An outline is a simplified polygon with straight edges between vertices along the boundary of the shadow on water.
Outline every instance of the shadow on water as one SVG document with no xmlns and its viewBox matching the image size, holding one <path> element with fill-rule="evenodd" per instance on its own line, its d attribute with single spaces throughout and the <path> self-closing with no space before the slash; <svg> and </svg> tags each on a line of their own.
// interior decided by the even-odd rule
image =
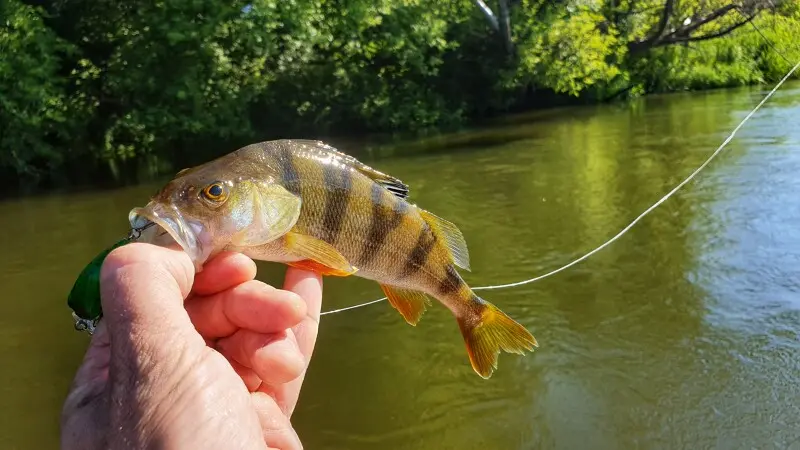
<svg viewBox="0 0 800 450">
<path fill-rule="evenodd" d="M 456 322 L 445 308 L 434 304 L 417 327 L 411 327 L 386 303 L 323 317 L 317 350 L 293 422 L 308 449 L 484 449 L 752 448 L 785 447 L 798 443 L 800 383 L 800 304 L 795 273 L 800 269 L 800 201 L 797 196 L 800 165 L 800 129 L 786 125 L 800 115 L 800 85 L 794 84 L 779 93 L 703 174 L 612 246 L 567 271 L 537 283 L 479 294 L 522 322 L 540 341 L 538 352 L 524 357 L 501 355 L 498 372 L 487 382 L 472 372 Z M 409 183 L 415 203 L 459 225 L 469 245 L 473 271 L 463 273 L 472 286 L 512 282 L 538 275 L 573 260 L 608 239 L 700 164 L 763 96 L 763 88 L 646 98 L 631 105 L 557 109 L 545 118 L 517 116 L 487 128 L 390 147 L 360 147 L 365 160 Z M 86 345 L 86 337 L 72 331 L 65 297 L 80 268 L 99 250 L 125 234 L 127 210 L 144 202 L 158 184 L 2 202 L 0 280 L 5 296 L 0 305 L 0 366 L 0 394 L 5 401 L 0 417 L 0 448 L 49 448 L 57 446 L 59 407 Z M 376 284 L 363 279 L 326 279 L 325 311 L 383 296 Z M 284 269 L 277 264 L 259 263 L 259 279 L 279 284 Z"/>
</svg>

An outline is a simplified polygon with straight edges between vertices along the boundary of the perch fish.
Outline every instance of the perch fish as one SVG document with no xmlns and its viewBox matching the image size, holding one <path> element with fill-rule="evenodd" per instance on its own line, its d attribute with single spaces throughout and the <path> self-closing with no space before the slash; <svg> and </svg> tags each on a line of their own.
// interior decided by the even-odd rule
<svg viewBox="0 0 800 450">
<path fill-rule="evenodd" d="M 469 256 L 465 240 L 457 227 L 408 201 L 409 187 L 396 178 L 380 172 L 322 142 L 306 140 L 278 140 L 249 145 L 205 164 L 181 171 L 153 197 L 145 207 L 132 209 L 128 218 L 134 229 L 153 221 L 167 232 L 190 256 L 198 271 L 209 258 L 222 251 L 237 251 L 257 260 L 277 262 L 331 276 L 357 276 L 377 282 L 394 308 L 412 325 L 417 324 L 433 297 L 449 308 L 459 325 L 473 370 L 483 378 L 489 378 L 496 367 L 500 350 L 521 355 L 539 345 L 530 332 L 495 306 L 476 295 L 458 273 L 457 268 L 469 270 Z"/>
</svg>

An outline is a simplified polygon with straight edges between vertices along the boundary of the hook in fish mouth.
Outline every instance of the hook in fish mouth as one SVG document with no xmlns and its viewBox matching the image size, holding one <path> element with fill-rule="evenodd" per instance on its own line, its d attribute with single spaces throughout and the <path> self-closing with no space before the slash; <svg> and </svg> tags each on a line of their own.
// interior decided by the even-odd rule
<svg viewBox="0 0 800 450">
<path fill-rule="evenodd" d="M 177 208 L 163 205 L 159 203 L 151 202 L 147 206 L 134 208 L 129 213 L 129 220 L 132 230 L 132 234 L 138 230 L 142 232 L 148 229 L 152 229 L 152 223 L 164 231 L 159 234 L 156 229 L 152 233 L 140 234 L 145 238 L 141 241 L 164 246 L 173 243 L 166 237 L 171 237 L 189 256 L 196 265 L 202 264 L 203 248 L 202 243 L 198 240 L 196 230 L 190 226 Z"/>
<path fill-rule="evenodd" d="M 137 227 L 132 226 L 131 230 L 127 239 L 130 241 L 134 241 L 139 239 L 146 230 L 157 224 L 149 220 L 140 216 L 137 216 L 136 221 L 147 221 L 144 225 Z M 166 231 L 161 231 L 160 235 L 166 234 Z"/>
</svg>

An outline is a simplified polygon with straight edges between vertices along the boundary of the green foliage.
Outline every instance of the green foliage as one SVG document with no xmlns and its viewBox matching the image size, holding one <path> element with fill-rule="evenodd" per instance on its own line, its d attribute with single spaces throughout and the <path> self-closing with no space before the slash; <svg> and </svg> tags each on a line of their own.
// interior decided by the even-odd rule
<svg viewBox="0 0 800 450">
<path fill-rule="evenodd" d="M 754 20 L 752 25 L 745 25 L 729 35 L 718 39 L 693 43 L 687 46 L 675 46 L 656 49 L 647 57 L 637 61 L 633 71 L 648 92 L 661 92 L 741 86 L 776 81 L 783 77 L 800 59 L 800 47 L 790 44 L 800 42 L 800 20 L 778 15 L 763 15 Z"/>
<path fill-rule="evenodd" d="M 524 36 L 519 45 L 520 58 L 517 73 L 518 79 L 528 83 L 533 83 L 560 93 L 577 96 L 587 89 L 597 85 L 609 83 L 622 74 L 619 64 L 626 54 L 625 41 L 620 40 L 619 32 L 615 29 L 599 30 L 606 18 L 589 6 L 572 7 L 572 13 L 560 15 L 544 22 L 539 20 L 533 12 L 541 8 L 538 2 L 523 0 L 522 5 L 522 14 L 530 19 L 519 26 L 519 33 Z"/>
<path fill-rule="evenodd" d="M 345 8 L 338 2 L 282 2 L 275 10 L 256 2 L 250 14 L 263 16 L 291 18 L 291 23 L 275 38 L 281 40 L 286 48 L 298 52 L 297 56 L 286 58 L 283 54 L 273 70 L 277 81 L 257 105 L 267 118 L 260 128 L 269 127 L 269 121 L 276 117 L 286 119 L 285 127 L 301 132 L 308 126 L 356 124 L 358 128 L 372 130 L 423 127 L 444 122 L 458 112 L 434 87 L 439 81 L 439 71 L 446 53 L 457 47 L 457 42 L 448 39 L 447 32 L 472 10 L 468 1 L 434 4 L 418 0 L 350 0 Z"/>
<path fill-rule="evenodd" d="M 800 9 L 795 2 L 783 2 L 773 11 L 764 11 L 752 22 L 714 39 L 683 42 L 686 37 L 721 32 L 742 20 L 742 12 L 729 11 L 695 29 L 686 26 L 728 4 L 726 0 L 681 0 L 660 30 L 664 0 L 511 0 L 511 54 L 504 41 L 472 0 L 265 0 L 222 2 L 211 0 L 158 0 L 154 1 L 58 0 L 34 8 L 34 0 L 0 0 L 0 52 L 0 175 L 12 173 L 22 180 L 69 169 L 88 177 L 98 169 L 116 171 L 145 166 L 164 168 L 173 160 L 197 160 L 256 139 L 285 136 L 310 137 L 319 133 L 392 132 L 458 125 L 515 108 L 528 108 L 566 101 L 596 101 L 625 95 L 750 84 L 777 80 L 800 58 Z"/>
<path fill-rule="evenodd" d="M 64 86 L 66 81 L 59 76 L 59 54 L 69 49 L 43 22 L 36 10 L 15 0 L 0 1 L 0 19 L 4 22 L 0 28 L 0 96 L 0 169 L 9 169 L 29 177 L 39 176 L 42 168 L 58 166 L 70 152 L 68 148 L 58 146 L 66 141 L 80 121 L 74 114 Z"/>
<path fill-rule="evenodd" d="M 95 1 L 81 13 L 74 29 L 86 31 L 95 40 L 89 45 L 83 45 L 71 75 L 77 90 L 97 107 L 93 125 L 96 136 L 91 137 L 96 154 L 103 159 L 127 159 L 158 150 L 190 136 L 213 138 L 240 138 L 250 133 L 247 105 L 263 90 L 269 79 L 261 72 L 271 48 L 255 30 L 261 24 L 242 16 L 241 6 L 209 1 L 163 1 L 120 4 L 114 1 Z M 71 2 L 64 2 L 56 11 L 62 15 L 74 15 Z"/>
</svg>

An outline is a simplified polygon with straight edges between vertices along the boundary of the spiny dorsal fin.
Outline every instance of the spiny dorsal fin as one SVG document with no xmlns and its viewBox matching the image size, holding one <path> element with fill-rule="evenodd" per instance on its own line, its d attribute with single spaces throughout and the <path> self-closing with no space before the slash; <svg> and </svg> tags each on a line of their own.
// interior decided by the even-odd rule
<svg viewBox="0 0 800 450">
<path fill-rule="evenodd" d="M 409 195 L 409 187 L 399 179 L 379 171 L 361 162 L 354 157 L 344 153 L 321 141 L 303 140 L 295 140 L 295 142 L 305 145 L 310 145 L 321 151 L 334 155 L 342 162 L 353 168 L 388 190 L 401 199 L 407 199 Z"/>
<path fill-rule="evenodd" d="M 409 325 L 416 326 L 430 302 L 429 298 L 422 292 L 410 290 L 384 284 L 380 284 L 391 305 L 399 311 Z"/>
<path fill-rule="evenodd" d="M 383 186 L 392 193 L 398 197 L 402 199 L 407 199 L 409 194 L 409 190 L 408 186 L 403 183 L 399 180 L 392 178 L 376 179 L 372 179 Z"/>
<path fill-rule="evenodd" d="M 467 245 L 463 236 L 459 229 L 453 224 L 427 211 L 420 209 L 419 211 L 423 219 L 431 228 L 438 237 L 444 240 L 455 265 L 461 268 L 469 271 L 469 255 Z"/>
</svg>

